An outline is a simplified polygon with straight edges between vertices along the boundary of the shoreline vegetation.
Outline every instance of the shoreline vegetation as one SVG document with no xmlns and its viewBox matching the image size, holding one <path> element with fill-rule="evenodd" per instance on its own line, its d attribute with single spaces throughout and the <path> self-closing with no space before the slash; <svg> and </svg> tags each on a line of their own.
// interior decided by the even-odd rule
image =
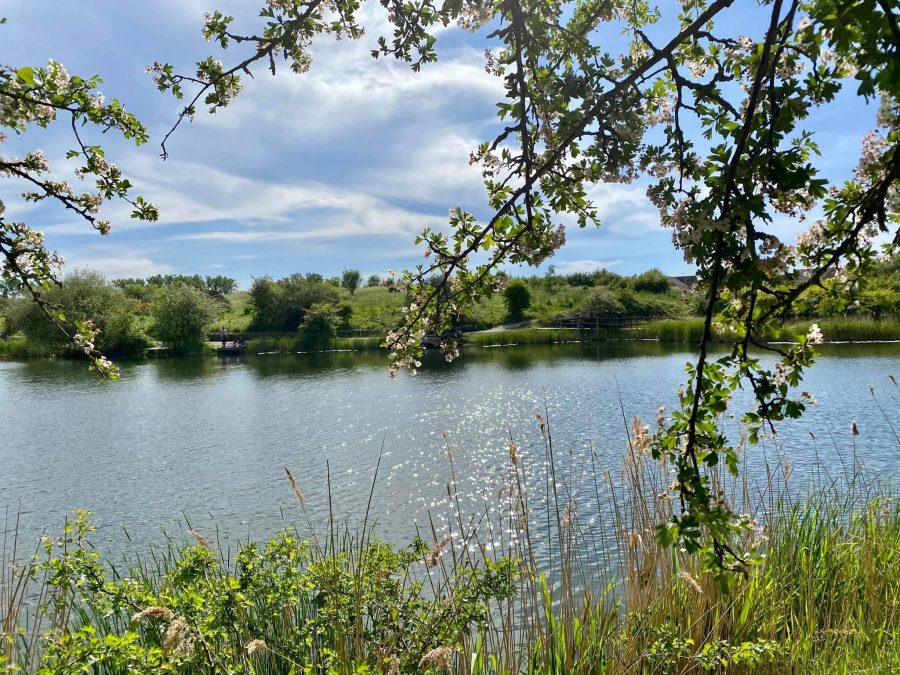
<svg viewBox="0 0 900 675">
<path fill-rule="evenodd" d="M 460 348 L 486 348 L 595 342 L 613 343 L 635 341 L 647 341 L 668 344 L 694 345 L 699 343 L 703 326 L 701 318 L 653 320 L 626 330 L 583 330 L 567 328 L 545 328 L 533 326 L 496 330 L 461 333 Z M 893 317 L 882 319 L 840 317 L 808 321 L 794 321 L 787 323 L 770 338 L 771 343 L 792 343 L 808 331 L 811 323 L 817 323 L 824 335 L 826 344 L 858 343 L 900 343 L 900 319 Z M 253 356 L 272 354 L 299 354 L 328 352 L 384 350 L 384 335 L 350 336 L 335 336 L 311 346 L 298 335 L 281 335 L 251 334 L 246 339 L 246 354 Z M 83 358 L 81 354 L 68 349 L 56 349 L 36 343 L 17 335 L 0 341 L 0 358 L 19 360 L 59 357 Z M 185 352 L 163 350 L 167 358 L 186 355 L 215 354 L 215 341 L 211 341 Z M 728 342 L 729 336 L 716 332 L 713 342 Z M 143 357 L 142 353 L 118 357 L 128 359 Z"/>
<path fill-rule="evenodd" d="M 168 354 L 201 354 L 210 350 L 224 327 L 231 339 L 239 335 L 246 341 L 249 354 L 380 349 L 388 332 L 401 324 L 407 299 L 390 277 L 371 276 L 364 286 L 362 275 L 353 270 L 331 279 L 318 274 L 296 274 L 277 280 L 265 276 L 254 279 L 248 291 L 239 291 L 236 281 L 225 276 L 171 275 L 109 281 L 96 272 L 78 270 L 68 276 L 62 285 L 47 290 L 47 301 L 72 321 L 90 320 L 98 330 L 97 349 L 116 360 L 143 355 L 148 348 L 164 346 Z M 667 277 L 657 269 L 626 277 L 598 269 L 594 272 L 516 278 L 501 276 L 502 289 L 459 318 L 452 329 L 463 336 L 462 345 L 484 347 L 630 339 L 689 344 L 701 342 L 704 297 L 694 277 Z M 765 337 L 774 342 L 790 342 L 807 333 L 811 324 L 818 324 L 827 342 L 900 340 L 900 255 L 877 264 L 875 272 L 855 290 L 852 302 L 848 294 L 835 296 L 815 287 L 806 292 L 784 324 Z M 0 358 L 30 358 L 76 353 L 52 321 L 25 297 L 1 297 L 0 312 Z M 600 326 L 591 331 L 566 328 L 584 316 L 594 317 Z M 719 333 L 713 339 L 727 340 L 729 336 Z"/>
<path fill-rule="evenodd" d="M 900 668 L 900 502 L 897 494 L 854 462 L 815 467 L 809 486 L 795 493 L 787 465 L 780 462 L 760 482 L 716 480 L 724 495 L 756 523 L 739 544 L 763 555 L 746 573 L 706 573 L 697 555 L 657 544 L 653 533 L 674 511 L 666 487 L 672 476 L 648 456 L 646 427 L 635 419 L 621 472 L 596 470 L 596 512 L 582 509 L 563 483 L 526 486 L 525 458 L 511 441 L 506 471 L 510 488 L 498 497 L 497 512 L 463 513 L 457 500 L 448 530 L 424 532 L 405 547 L 379 541 L 366 516 L 357 530 L 331 520 L 317 527 L 308 516 L 306 496 L 288 467 L 286 485 L 296 494 L 297 523 L 265 541 L 232 548 L 193 530 L 163 546 L 104 558 L 87 513 L 77 512 L 58 537 L 42 537 L 33 556 L 7 521 L 0 592 L 0 668 L 27 673 L 192 673 L 485 674 L 766 673 L 898 672 Z M 552 466 L 554 453 L 549 431 L 541 423 L 546 459 Z M 582 527 L 597 516 L 601 528 Z"/>
</svg>

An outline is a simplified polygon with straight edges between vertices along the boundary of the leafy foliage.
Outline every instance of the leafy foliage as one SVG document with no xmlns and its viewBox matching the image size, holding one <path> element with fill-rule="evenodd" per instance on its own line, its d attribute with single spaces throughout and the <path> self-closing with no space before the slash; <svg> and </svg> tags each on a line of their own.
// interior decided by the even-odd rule
<svg viewBox="0 0 900 675">
<path fill-rule="evenodd" d="M 86 78 L 69 74 L 61 63 L 50 60 L 46 67 L 0 65 L 0 145 L 7 139 L 3 129 L 19 135 L 34 127 L 45 128 L 58 121 L 71 126 L 73 146 L 67 153 L 67 159 L 77 159 L 80 163 L 73 173 L 79 180 L 94 179 L 94 191 L 76 192 L 68 182 L 51 178 L 51 166 L 41 150 L 28 151 L 22 158 L 0 156 L 0 177 L 11 178 L 30 186 L 21 196 L 25 202 L 51 201 L 76 214 L 103 235 L 110 231 L 111 223 L 98 215 L 101 205 L 108 200 L 122 199 L 134 207 L 130 217 L 154 222 L 158 216 L 156 208 L 139 196 L 131 197 L 131 184 L 116 165 L 108 161 L 102 147 L 90 143 L 83 135 L 85 127 L 93 127 L 102 132 L 115 131 L 139 145 L 149 140 L 145 127 L 115 99 L 107 102 L 98 90 L 101 80 L 98 76 Z M 117 377 L 117 370 L 96 348 L 97 334 L 91 322 L 73 322 L 43 296 L 43 291 L 56 282 L 63 258 L 45 248 L 43 233 L 30 228 L 25 222 L 11 221 L 4 216 L 5 204 L 0 200 L 0 276 L 7 280 L 12 280 L 44 310 L 74 345 L 91 359 L 91 367 L 104 377 Z"/>
<path fill-rule="evenodd" d="M 173 351 L 180 352 L 198 351 L 201 347 L 208 329 L 216 317 L 215 308 L 204 293 L 188 285 L 178 284 L 158 289 L 152 306 L 153 328 L 154 335 Z"/>
<path fill-rule="evenodd" d="M 316 274 L 294 274 L 274 282 L 269 276 L 253 279 L 250 290 L 250 303 L 252 314 L 251 327 L 255 330 L 271 330 L 289 332 L 297 330 L 308 310 L 315 304 L 334 304 L 338 299 L 338 293 L 334 286 L 324 282 L 321 276 Z"/>
<path fill-rule="evenodd" d="M 342 272 L 341 281 L 341 286 L 349 291 L 351 297 L 360 286 L 362 281 L 362 276 L 359 270 L 351 269 L 347 269 Z"/>
<path fill-rule="evenodd" d="M 133 354 L 139 352 L 149 344 L 149 339 L 138 324 L 134 313 L 133 302 L 96 272 L 76 271 L 65 278 L 62 284 L 52 287 L 44 293 L 45 300 L 50 303 L 70 322 L 82 322 L 91 321 L 96 333 L 96 348 L 107 354 Z M 54 320 L 29 298 L 14 300 L 6 310 L 7 330 L 12 333 L 21 332 L 32 343 L 52 349 L 71 347 L 71 342 Z"/>
<path fill-rule="evenodd" d="M 520 321 L 524 316 L 524 312 L 531 304 L 531 295 L 526 285 L 522 281 L 516 280 L 508 283 L 503 293 L 509 319 L 515 321 Z"/>
</svg>

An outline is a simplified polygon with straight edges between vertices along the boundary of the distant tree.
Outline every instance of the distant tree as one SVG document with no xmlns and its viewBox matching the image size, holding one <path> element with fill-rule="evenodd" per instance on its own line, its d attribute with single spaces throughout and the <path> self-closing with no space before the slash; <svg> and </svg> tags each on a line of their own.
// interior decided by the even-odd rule
<svg viewBox="0 0 900 675">
<path fill-rule="evenodd" d="M 664 293 L 668 291 L 670 287 L 668 277 L 659 270 L 654 268 L 636 276 L 631 281 L 631 285 L 634 290 L 639 292 L 660 293 Z"/>
<path fill-rule="evenodd" d="M 65 317 L 63 327 L 74 326 L 76 322 L 91 321 L 96 331 L 95 346 L 106 354 L 135 353 L 148 344 L 147 338 L 140 329 L 132 310 L 132 301 L 96 271 L 76 270 L 65 278 L 61 285 L 52 287 L 43 292 L 44 298 L 58 313 Z M 65 332 L 60 330 L 59 324 L 30 299 L 13 300 L 6 311 L 9 332 L 22 332 L 29 340 L 53 349 L 67 348 L 72 345 Z"/>
<path fill-rule="evenodd" d="M 213 305 L 204 292 L 185 284 L 165 286 L 158 291 L 153 304 L 152 313 L 154 322 L 153 335 L 174 351 L 187 352 L 200 349 L 207 331 L 215 319 L 215 311 Z"/>
<path fill-rule="evenodd" d="M 351 328 L 351 321 L 353 313 L 353 307 L 351 303 L 347 301 L 344 301 L 335 306 L 335 314 L 338 320 L 338 328 L 343 329 L 347 329 Z"/>
<path fill-rule="evenodd" d="M 524 312 L 531 304 L 531 294 L 524 282 L 517 279 L 508 283 L 507 287 L 504 291 L 504 299 L 507 309 L 508 316 L 511 320 L 518 321 L 524 317 Z"/>
<path fill-rule="evenodd" d="M 221 275 L 205 276 L 205 285 L 209 293 L 220 295 L 228 295 L 234 293 L 238 287 L 236 279 Z"/>
<path fill-rule="evenodd" d="M 20 297 L 21 293 L 21 282 L 15 277 L 0 277 L 0 298 L 4 299 Z"/>
<path fill-rule="evenodd" d="M 595 275 L 591 272 L 575 272 L 564 277 L 567 284 L 574 286 L 589 287 L 595 285 Z"/>
<path fill-rule="evenodd" d="M 362 276 L 359 270 L 353 269 L 347 269 L 342 272 L 341 282 L 341 286 L 347 289 L 352 296 L 361 284 Z"/>
<path fill-rule="evenodd" d="M 597 316 L 603 317 L 620 316 L 626 314 L 626 308 L 619 298 L 615 291 L 606 287 L 599 287 L 593 291 L 583 305 L 583 310 L 591 313 Z"/>
<path fill-rule="evenodd" d="M 147 278 L 146 283 L 151 286 L 164 287 L 179 285 L 186 285 L 204 292 L 208 289 L 203 279 L 199 274 L 189 275 L 176 275 L 168 274 L 166 275 L 154 275 Z"/>
<path fill-rule="evenodd" d="M 382 281 L 380 276 L 376 274 L 368 276 L 367 283 L 367 287 L 376 287 L 381 285 Z"/>
<path fill-rule="evenodd" d="M 323 348 L 328 346 L 336 335 L 336 330 L 340 320 L 336 306 L 330 303 L 316 303 L 308 308 L 298 329 L 301 343 L 307 348 Z"/>
<path fill-rule="evenodd" d="M 249 293 L 250 297 L 248 305 L 253 316 L 253 327 L 259 329 L 268 328 L 273 321 L 276 313 L 278 289 L 272 278 L 266 275 L 252 280 Z"/>
<path fill-rule="evenodd" d="M 255 278 L 250 289 L 250 302 L 253 316 L 252 327 L 257 330 L 282 331 L 287 332 L 297 330 L 307 310 L 313 305 L 319 303 L 335 303 L 339 297 L 335 288 L 330 284 L 323 281 L 321 275 L 309 275 L 295 274 L 274 282 L 270 277 Z"/>
</svg>

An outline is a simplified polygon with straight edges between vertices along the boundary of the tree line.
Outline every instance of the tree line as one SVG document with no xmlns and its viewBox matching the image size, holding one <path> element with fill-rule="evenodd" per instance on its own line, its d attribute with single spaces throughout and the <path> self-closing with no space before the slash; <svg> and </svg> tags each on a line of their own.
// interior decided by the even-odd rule
<svg viewBox="0 0 900 675">
<path fill-rule="evenodd" d="M 96 347 L 114 356 L 136 354 L 158 342 L 177 352 L 199 351 L 209 335 L 223 325 L 232 333 L 242 330 L 258 333 L 299 333 L 300 343 L 310 348 L 324 347 L 341 331 L 378 328 L 366 318 L 373 313 L 383 315 L 391 326 L 401 322 L 401 306 L 409 300 L 389 276 L 370 275 L 363 286 L 361 272 L 349 268 L 340 276 L 326 277 L 318 273 L 292 274 L 276 280 L 269 276 L 254 277 L 247 292 L 240 292 L 237 280 L 226 276 L 166 275 L 108 280 L 96 272 L 79 269 L 45 292 L 46 300 L 70 323 L 90 320 L 97 329 Z M 674 318 L 701 315 L 706 296 L 654 269 L 635 275 L 621 275 L 605 270 L 559 274 L 551 267 L 543 276 L 517 277 L 500 274 L 505 321 L 551 323 L 555 313 L 579 313 L 605 317 L 650 316 Z M 788 319 L 840 316 L 900 317 L 900 255 L 881 260 L 859 284 L 854 293 L 842 301 L 816 287 L 808 289 Z M 72 346 L 51 317 L 23 295 L 13 283 L 0 287 L 0 310 L 6 335 L 20 334 L 33 343 L 54 351 L 64 351 Z M 454 326 L 482 328 L 494 325 L 481 314 L 461 313 L 455 317 Z M 240 311 L 240 326 L 234 325 L 235 311 Z"/>
</svg>

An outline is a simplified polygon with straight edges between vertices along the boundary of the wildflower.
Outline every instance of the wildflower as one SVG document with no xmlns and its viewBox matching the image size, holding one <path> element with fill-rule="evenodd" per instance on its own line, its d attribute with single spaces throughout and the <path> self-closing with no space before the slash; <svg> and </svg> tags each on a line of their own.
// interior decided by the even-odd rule
<svg viewBox="0 0 900 675">
<path fill-rule="evenodd" d="M 261 639 L 254 639 L 248 643 L 245 647 L 248 656 L 251 656 L 258 651 L 264 651 L 267 647 L 265 640 Z"/>
<path fill-rule="evenodd" d="M 858 436 L 859 432 L 857 424 L 855 420 L 851 422 L 851 435 L 854 436 Z"/>
<path fill-rule="evenodd" d="M 174 613 L 166 607 L 154 606 L 143 610 L 133 615 L 131 619 L 131 623 L 138 623 L 147 620 L 152 620 L 157 619 L 167 621 L 171 621 L 174 617 Z"/>
<path fill-rule="evenodd" d="M 419 669 L 424 670 L 433 669 L 442 671 L 446 673 L 450 673 L 452 665 L 453 649 L 449 647 L 439 647 L 432 650 L 423 656 L 419 663 Z"/>
</svg>

